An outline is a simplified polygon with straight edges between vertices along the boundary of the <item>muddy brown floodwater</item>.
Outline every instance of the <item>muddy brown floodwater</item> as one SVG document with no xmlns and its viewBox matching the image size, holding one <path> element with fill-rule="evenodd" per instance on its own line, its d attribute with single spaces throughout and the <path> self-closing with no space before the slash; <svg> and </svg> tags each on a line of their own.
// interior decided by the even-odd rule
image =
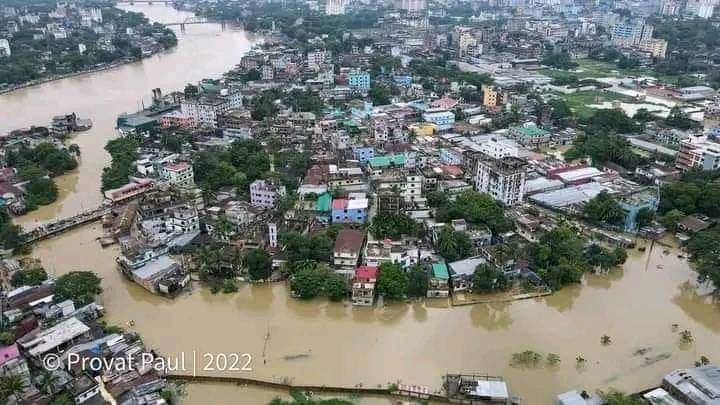
<svg viewBox="0 0 720 405">
<path fill-rule="evenodd" d="M 426 385 L 437 391 L 445 372 L 476 372 L 505 376 L 513 393 L 523 398 L 525 404 L 551 404 L 556 393 L 575 388 L 593 389 L 613 387 L 631 392 L 658 384 L 664 373 L 676 367 L 690 366 L 701 354 L 720 362 L 720 305 L 696 293 L 693 273 L 686 262 L 657 248 L 646 252 L 632 252 L 625 267 L 606 276 L 587 276 L 582 285 L 568 287 L 546 298 L 508 303 L 445 308 L 435 303 L 392 304 L 383 308 L 360 308 L 319 300 L 305 302 L 290 298 L 283 284 L 252 286 L 244 284 L 236 295 L 213 295 L 199 288 L 174 300 L 154 296 L 125 279 L 115 268 L 116 248 L 101 249 L 95 239 L 102 234 L 97 223 L 40 243 L 33 252 L 56 275 L 75 270 L 95 270 L 103 279 L 104 292 L 101 297 L 111 323 L 126 326 L 131 320 L 148 345 L 171 357 L 184 353 L 249 353 L 253 358 L 251 371 L 240 372 L 243 376 L 313 385 L 376 386 L 398 381 Z M 217 75 L 235 65 L 254 40 L 247 33 L 203 25 L 187 27 L 187 33 L 179 33 L 179 47 L 167 53 L 109 71 L 54 82 L 0 96 L 0 132 L 47 122 L 52 115 L 73 111 L 94 121 L 95 128 L 74 138 L 82 149 L 82 161 L 77 172 L 58 179 L 62 192 L 58 202 L 18 219 L 26 227 L 60 216 L 68 216 L 100 202 L 99 177 L 108 158 L 102 147 L 114 134 L 114 120 L 119 112 L 133 111 L 152 88 L 179 89 L 187 82 Z M 186 404 L 263 404 L 283 392 L 224 384 L 188 384 Z M 555 368 L 520 369 L 509 366 L 511 354 L 527 349 L 560 355 L 562 362 Z M 165 6 L 133 6 L 154 20 L 167 22 L 187 15 Z M 696 343 L 681 348 L 673 323 L 692 332 Z M 579 355 L 588 360 L 586 367 L 578 371 L 575 360 Z M 610 335 L 613 343 L 605 347 L 599 343 L 602 335 Z M 364 398 L 362 403 L 388 403 L 380 398 Z M 634 355 L 636 349 L 650 349 L 643 355 Z"/>
</svg>

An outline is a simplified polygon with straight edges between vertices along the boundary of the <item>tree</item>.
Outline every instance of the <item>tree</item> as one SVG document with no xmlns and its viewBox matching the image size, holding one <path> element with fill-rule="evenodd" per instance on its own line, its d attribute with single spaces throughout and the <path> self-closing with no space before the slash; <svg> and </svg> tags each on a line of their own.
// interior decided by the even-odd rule
<svg viewBox="0 0 720 405">
<path fill-rule="evenodd" d="M 630 396 L 616 390 L 612 389 L 608 392 L 604 392 L 600 391 L 599 394 L 600 398 L 602 399 L 604 404 L 609 405 L 641 405 L 645 403 L 642 399 Z"/>
<path fill-rule="evenodd" d="M 637 224 L 639 228 L 645 227 L 651 225 L 655 215 L 654 211 L 646 207 L 641 209 L 640 209 L 636 215 L 636 220 L 635 218 Z"/>
<path fill-rule="evenodd" d="M 662 225 L 672 232 L 674 232 L 677 228 L 678 223 L 684 218 L 686 217 L 686 213 L 676 209 L 668 211 L 665 215 L 661 216 L 659 220 Z"/>
<path fill-rule="evenodd" d="M 695 128 L 700 126 L 699 123 L 691 119 L 688 114 L 683 111 L 679 106 L 673 106 L 670 111 L 667 118 L 665 119 L 664 123 L 669 126 L 684 130 Z"/>
<path fill-rule="evenodd" d="M 488 293 L 498 291 L 507 290 L 509 282 L 503 272 L 496 268 L 486 263 L 484 263 L 477 266 L 473 274 L 473 291 L 483 293 Z"/>
<path fill-rule="evenodd" d="M 34 207 L 40 205 L 46 205 L 56 201 L 58 194 L 58 190 L 54 181 L 48 178 L 35 178 L 28 183 L 25 187 L 26 191 L 26 199 L 28 206 Z"/>
<path fill-rule="evenodd" d="M 58 375 L 54 371 L 50 370 L 43 370 L 40 378 L 39 379 L 40 384 L 39 391 L 45 395 L 53 395 L 61 388 L 60 379 Z"/>
<path fill-rule="evenodd" d="M 268 253 L 260 249 L 253 249 L 245 256 L 245 265 L 252 280 L 261 280 L 268 279 L 272 272 L 272 262 Z"/>
<path fill-rule="evenodd" d="M 323 288 L 323 292 L 330 300 L 335 301 L 339 301 L 343 299 L 347 294 L 348 289 L 347 286 L 347 282 L 344 276 L 335 272 L 331 272 L 326 276 Z"/>
<path fill-rule="evenodd" d="M 190 98 L 197 97 L 199 94 L 199 90 L 197 86 L 192 84 L 187 84 L 184 89 L 184 94 L 186 98 Z"/>
<path fill-rule="evenodd" d="M 488 227 L 495 234 L 502 233 L 512 229 L 512 223 L 504 216 L 504 207 L 489 194 L 472 191 L 466 191 L 456 196 L 453 202 L 438 208 L 436 215 L 438 221 L 445 222 L 461 218 L 473 225 L 483 225 Z"/>
<path fill-rule="evenodd" d="M 625 221 L 626 213 L 613 197 L 605 191 L 601 191 L 595 198 L 586 203 L 583 209 L 584 216 L 590 221 L 598 223 L 604 223 L 612 225 L 620 225 Z"/>
<path fill-rule="evenodd" d="M 386 238 L 399 239 L 404 235 L 409 236 L 416 236 L 424 230 L 422 225 L 407 215 L 405 214 L 379 213 L 373 218 L 370 230 L 375 238 L 382 239 Z"/>
<path fill-rule="evenodd" d="M 40 284 L 48 278 L 47 273 L 42 266 L 37 265 L 29 268 L 18 271 L 14 273 L 11 279 L 11 283 L 13 287 L 30 286 L 35 286 Z"/>
<path fill-rule="evenodd" d="M 447 261 L 451 262 L 465 258 L 471 255 L 473 247 L 468 235 L 464 232 L 458 232 L 449 227 L 445 227 L 441 231 L 438 237 L 437 247 L 440 254 Z"/>
<path fill-rule="evenodd" d="M 22 376 L 18 374 L 9 375 L 0 377 L 0 399 L 6 400 L 12 398 L 17 402 L 20 402 L 20 396 L 25 391 L 26 385 L 24 381 Z"/>
<path fill-rule="evenodd" d="M 325 284 L 326 275 L 329 270 L 325 267 L 321 266 L 316 266 L 312 267 L 306 267 L 296 272 L 291 279 L 290 285 L 294 294 L 303 299 L 312 299 L 322 294 Z"/>
<path fill-rule="evenodd" d="M 404 297 L 408 288 L 408 275 L 403 271 L 402 267 L 398 264 L 386 262 L 381 264 L 379 268 L 379 272 L 376 289 L 378 293 L 389 299 L 399 299 Z"/>
<path fill-rule="evenodd" d="M 62 276 L 57 280 L 54 286 L 54 291 L 55 297 L 59 300 L 72 300 L 76 305 L 81 306 L 87 305 L 94 301 L 96 295 L 102 293 L 101 280 L 95 273 L 86 271 L 73 271 Z"/>
<path fill-rule="evenodd" d="M 408 275 L 407 296 L 416 298 L 425 297 L 427 294 L 429 278 L 428 272 L 420 266 L 415 265 L 409 270 Z"/>
</svg>

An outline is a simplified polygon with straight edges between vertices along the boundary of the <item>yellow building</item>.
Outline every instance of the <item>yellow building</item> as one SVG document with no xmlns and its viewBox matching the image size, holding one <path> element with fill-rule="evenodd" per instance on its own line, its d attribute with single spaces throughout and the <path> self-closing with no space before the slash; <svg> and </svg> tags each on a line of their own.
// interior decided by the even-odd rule
<svg viewBox="0 0 720 405">
<path fill-rule="evenodd" d="M 493 107 L 497 106 L 498 102 L 498 92 L 494 90 L 492 86 L 482 85 L 483 99 L 483 105 L 486 107 Z"/>
<path fill-rule="evenodd" d="M 408 129 L 412 132 L 418 137 L 423 136 L 433 136 L 437 131 L 437 125 L 430 123 L 424 122 L 422 123 L 415 123 L 408 126 Z"/>
</svg>

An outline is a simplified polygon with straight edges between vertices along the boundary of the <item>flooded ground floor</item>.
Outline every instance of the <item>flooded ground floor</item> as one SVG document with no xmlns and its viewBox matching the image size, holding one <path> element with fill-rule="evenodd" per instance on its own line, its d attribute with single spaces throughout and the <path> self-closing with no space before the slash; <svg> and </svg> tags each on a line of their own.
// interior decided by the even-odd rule
<svg viewBox="0 0 720 405">
<path fill-rule="evenodd" d="M 695 275 L 684 260 L 657 247 L 644 252 L 632 251 L 625 267 L 605 276 L 588 276 L 582 285 L 568 287 L 551 296 L 530 300 L 449 308 L 429 303 L 398 303 L 379 308 L 359 308 L 322 300 L 302 301 L 291 298 L 283 284 L 251 286 L 242 284 L 239 293 L 213 295 L 201 287 L 174 300 L 154 296 L 126 279 L 114 268 L 115 248 L 101 249 L 95 239 L 102 233 L 98 223 L 40 243 L 32 254 L 42 260 L 48 270 L 58 275 L 73 270 L 93 270 L 103 278 L 102 303 L 106 306 L 110 323 L 123 325 L 142 334 L 147 345 L 169 356 L 196 354 L 201 362 L 204 354 L 250 354 L 252 371 L 233 371 L 245 377 L 302 384 L 376 387 L 398 382 L 427 385 L 434 391 L 441 389 L 441 376 L 448 372 L 474 372 L 505 376 L 513 393 L 527 404 L 550 404 L 557 393 L 574 388 L 594 389 L 612 387 L 631 392 L 658 384 L 664 374 L 672 369 L 691 365 L 702 355 L 720 362 L 720 305 L 698 295 L 694 286 Z M 223 386 L 190 384 L 188 388 L 187 404 L 264 403 L 279 393 L 251 387 Z M 529 369 L 510 366 L 511 354 L 526 350 L 560 355 L 561 364 L 550 368 L 543 362 Z M 678 331 L 690 330 L 696 343 L 681 346 Z M 196 373 L 215 374 L 198 363 Z M 583 368 L 576 367 L 576 357 L 588 360 Z M 612 344 L 601 345 L 602 335 L 611 336 Z M 383 403 L 383 399 L 368 399 L 369 403 Z"/>
</svg>

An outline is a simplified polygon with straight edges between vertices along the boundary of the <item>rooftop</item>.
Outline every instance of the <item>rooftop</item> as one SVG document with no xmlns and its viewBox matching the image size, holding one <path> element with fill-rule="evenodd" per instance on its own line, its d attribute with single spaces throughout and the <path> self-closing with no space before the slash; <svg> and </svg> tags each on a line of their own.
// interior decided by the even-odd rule
<svg viewBox="0 0 720 405">
<path fill-rule="evenodd" d="M 342 229 L 338 234 L 335 241 L 334 248 L 334 252 L 357 252 L 359 253 L 362 248 L 365 236 L 363 232 L 357 230 L 351 229 Z"/>
<path fill-rule="evenodd" d="M 35 356 L 42 355 L 90 331 L 89 327 L 75 317 L 72 317 L 49 328 L 27 336 L 17 341 L 30 355 Z"/>
<path fill-rule="evenodd" d="M 438 263 L 433 263 L 432 267 L 433 277 L 443 279 L 448 279 L 449 275 L 447 266 L 444 262 L 440 262 Z"/>
</svg>

